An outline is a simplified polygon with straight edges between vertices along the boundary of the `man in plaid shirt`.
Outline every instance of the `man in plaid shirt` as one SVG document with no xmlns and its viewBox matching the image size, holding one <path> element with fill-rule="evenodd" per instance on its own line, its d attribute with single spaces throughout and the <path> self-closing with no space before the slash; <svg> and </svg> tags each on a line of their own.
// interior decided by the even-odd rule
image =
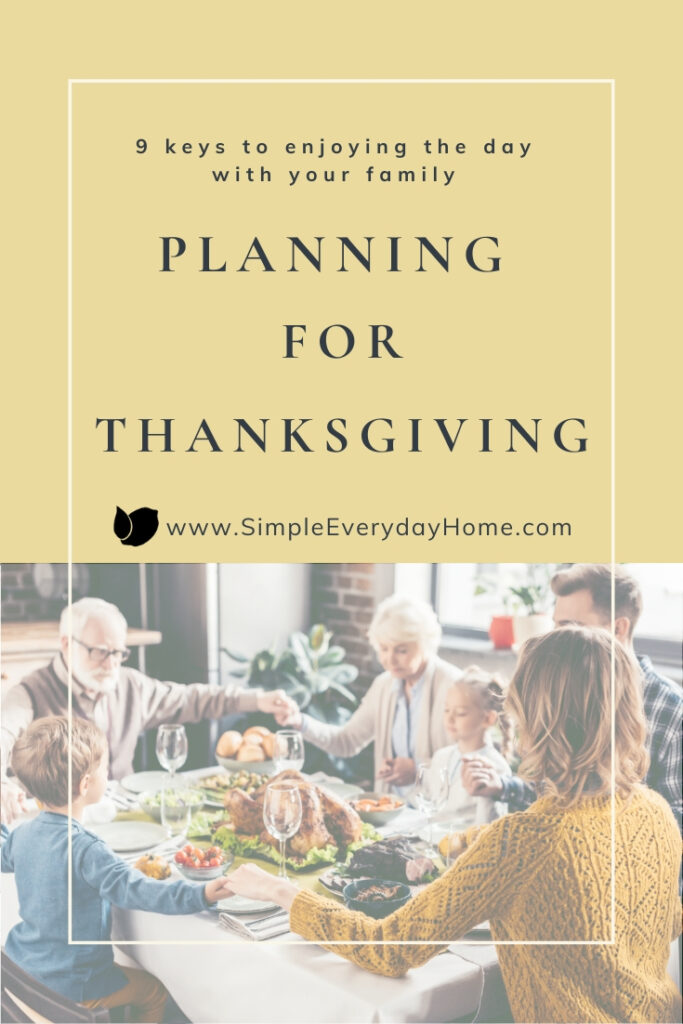
<svg viewBox="0 0 683 1024">
<path fill-rule="evenodd" d="M 683 765 L 681 734 L 683 722 L 683 691 L 674 682 L 658 674 L 647 657 L 637 657 L 643 680 L 643 705 L 648 727 L 649 770 L 645 781 L 649 787 L 660 793 L 669 804 L 682 831 L 683 806 L 682 789 Z M 596 626 L 610 629 L 612 621 L 611 603 L 612 571 L 610 565 L 592 564 L 576 564 L 557 573 L 550 582 L 556 597 L 554 620 L 556 626 L 573 625 Z M 466 789 L 473 795 L 483 795 L 507 802 L 510 812 L 528 807 L 536 798 L 536 790 L 515 775 L 503 780 L 485 759 L 475 759 L 463 764 L 462 779 Z M 618 640 L 633 654 L 633 632 L 642 610 L 642 595 L 637 583 L 621 566 L 614 566 L 615 607 L 614 614 L 614 633 Z"/>
</svg>

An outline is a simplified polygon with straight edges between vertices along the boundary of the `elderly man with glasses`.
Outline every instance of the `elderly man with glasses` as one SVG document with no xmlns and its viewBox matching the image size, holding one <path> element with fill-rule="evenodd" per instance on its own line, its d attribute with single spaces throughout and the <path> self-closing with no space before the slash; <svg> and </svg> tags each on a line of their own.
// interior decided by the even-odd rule
<svg viewBox="0 0 683 1024">
<path fill-rule="evenodd" d="M 2 759 L 2 822 L 8 824 L 24 810 L 24 795 L 19 786 L 5 775 L 14 741 L 35 718 L 64 714 L 68 711 L 68 662 L 70 649 L 72 676 L 72 714 L 94 722 L 106 735 L 109 748 L 109 776 L 119 779 L 133 770 L 133 757 L 140 732 L 164 723 L 186 723 L 219 718 L 227 714 L 258 710 L 272 714 L 296 707 L 283 691 L 264 691 L 195 683 L 188 685 L 159 681 L 124 665 L 131 653 L 126 646 L 127 622 L 117 606 L 97 598 L 85 598 L 64 609 L 60 621 L 60 652 L 51 663 L 27 676 L 22 682 L 11 688 L 3 702 L 3 716 L 0 742 Z"/>
</svg>

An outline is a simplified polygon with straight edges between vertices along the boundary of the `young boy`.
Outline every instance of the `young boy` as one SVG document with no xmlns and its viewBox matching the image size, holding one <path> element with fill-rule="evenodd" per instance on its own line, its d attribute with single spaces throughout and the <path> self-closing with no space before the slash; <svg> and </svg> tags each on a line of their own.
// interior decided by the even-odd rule
<svg viewBox="0 0 683 1024">
<path fill-rule="evenodd" d="M 201 911 L 230 892 L 221 876 L 205 885 L 151 880 L 125 863 L 104 842 L 80 824 L 84 808 L 102 798 L 107 782 L 107 742 L 99 728 L 77 716 L 72 719 L 72 742 L 70 751 L 66 716 L 36 719 L 19 738 L 12 752 L 12 768 L 23 785 L 45 808 L 36 818 L 17 827 L 1 846 L 2 872 L 14 871 L 22 920 L 9 931 L 5 952 L 22 968 L 55 991 L 91 1007 L 133 1004 L 136 1021 L 160 1022 L 167 993 L 163 985 L 146 971 L 116 965 L 111 938 L 111 905 L 170 914 L 187 914 Z M 72 939 L 84 945 L 68 945 L 68 903 L 69 759 L 71 763 Z"/>
</svg>

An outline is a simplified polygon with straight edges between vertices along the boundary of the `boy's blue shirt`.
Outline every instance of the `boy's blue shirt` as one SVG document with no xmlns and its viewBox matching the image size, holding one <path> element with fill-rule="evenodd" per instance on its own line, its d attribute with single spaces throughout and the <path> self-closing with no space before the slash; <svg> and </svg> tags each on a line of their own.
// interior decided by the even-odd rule
<svg viewBox="0 0 683 1024">
<path fill-rule="evenodd" d="M 153 880 L 127 865 L 99 838 L 71 818 L 72 852 L 72 939 L 87 942 L 83 945 L 68 945 L 68 819 L 65 815 L 43 811 L 36 818 L 20 825 L 2 843 L 1 856 L 2 872 L 14 872 L 18 894 L 21 921 L 11 929 L 5 946 L 8 956 L 31 975 L 61 994 L 78 1001 L 102 998 L 127 984 L 127 977 L 114 963 L 113 946 L 89 943 L 111 940 L 111 905 L 169 914 L 187 914 L 207 909 L 203 885 Z"/>
</svg>

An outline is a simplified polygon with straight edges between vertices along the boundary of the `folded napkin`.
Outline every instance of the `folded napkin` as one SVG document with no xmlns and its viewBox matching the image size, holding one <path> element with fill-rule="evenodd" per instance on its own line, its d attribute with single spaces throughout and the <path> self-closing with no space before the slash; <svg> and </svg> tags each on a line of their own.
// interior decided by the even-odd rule
<svg viewBox="0 0 683 1024">
<path fill-rule="evenodd" d="M 282 910 L 265 916 L 257 917 L 250 917 L 247 921 L 244 917 L 240 917 L 224 912 L 219 913 L 219 921 L 221 925 L 239 937 L 255 941 L 260 941 L 286 934 L 290 931 L 289 920 L 289 915 L 287 911 Z"/>
</svg>

